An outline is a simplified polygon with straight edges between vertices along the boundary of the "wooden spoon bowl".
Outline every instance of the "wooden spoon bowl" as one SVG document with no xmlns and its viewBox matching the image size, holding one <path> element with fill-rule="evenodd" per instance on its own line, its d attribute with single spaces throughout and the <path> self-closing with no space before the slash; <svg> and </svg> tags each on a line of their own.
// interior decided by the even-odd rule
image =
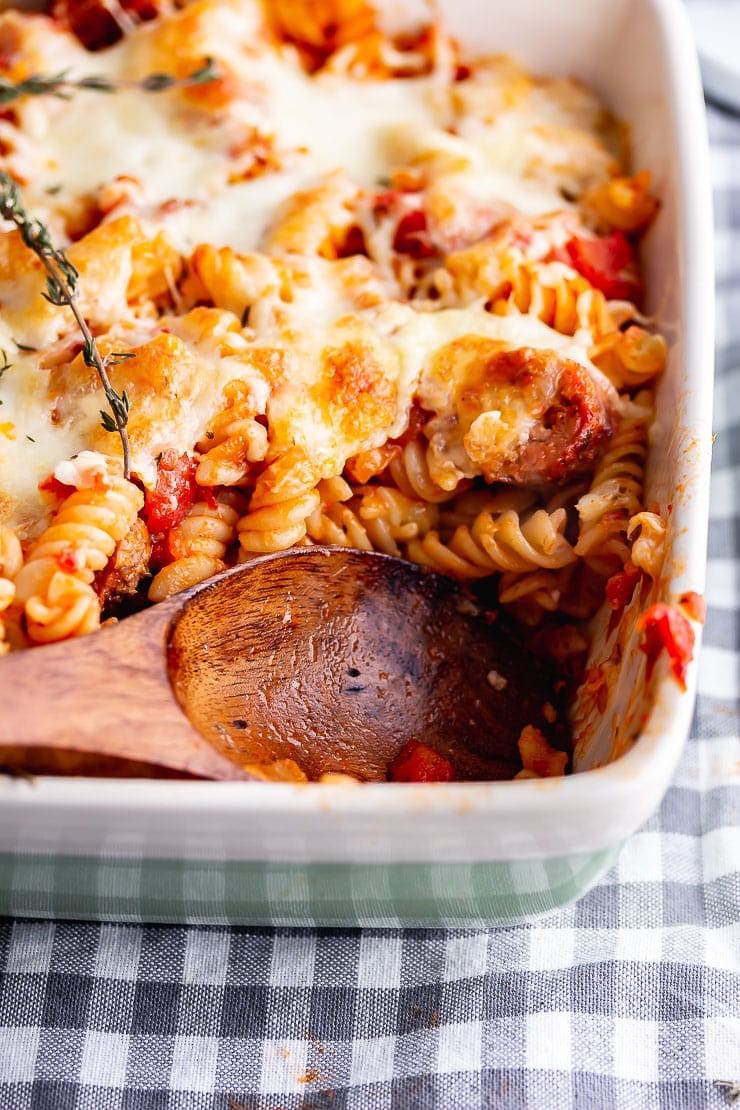
<svg viewBox="0 0 740 1110">
<path fill-rule="evenodd" d="M 214 778 L 249 778 L 248 765 L 293 758 L 312 780 L 327 771 L 344 771 L 368 781 L 386 781 L 389 763 L 408 740 L 422 740 L 450 759 L 458 779 L 510 779 L 520 766 L 516 742 L 523 726 L 533 723 L 552 739 L 557 731 L 545 716 L 545 704 L 557 705 L 553 675 L 516 642 L 502 624 L 479 612 L 455 583 L 400 560 L 373 553 L 313 547 L 258 558 L 87 638 L 9 656 L 0 663 L 5 709 L 0 726 L 0 764 L 41 771 L 65 769 L 63 757 L 75 753 L 78 771 L 107 769 L 111 773 L 162 773 Z"/>
</svg>

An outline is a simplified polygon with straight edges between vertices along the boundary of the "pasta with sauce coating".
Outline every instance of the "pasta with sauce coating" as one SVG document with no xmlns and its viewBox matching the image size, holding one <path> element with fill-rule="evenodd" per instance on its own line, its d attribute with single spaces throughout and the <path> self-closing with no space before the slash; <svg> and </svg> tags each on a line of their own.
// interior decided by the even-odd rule
<svg viewBox="0 0 740 1110">
<path fill-rule="evenodd" d="M 0 227 L 0 281 L 3 421 L 0 425 L 0 653 L 93 632 L 108 613 L 118 616 L 192 586 L 239 562 L 304 545 L 334 545 L 391 554 L 457 579 L 562 654 L 566 669 L 584 654 L 588 621 L 605 595 L 605 580 L 622 570 L 659 580 L 667 532 L 664 506 L 645 504 L 644 487 L 654 383 L 665 367 L 669 349 L 642 306 L 638 242 L 659 209 L 647 172 L 629 168 L 621 128 L 590 90 L 567 78 L 538 77 L 507 57 L 470 57 L 436 21 L 403 35 L 389 34 L 367 0 L 259 4 L 256 0 L 196 0 L 183 6 L 127 0 L 114 39 L 102 5 L 84 5 L 85 19 L 70 0 L 43 20 L 15 12 L 0 14 L 0 78 L 11 83 L 35 74 L 87 74 L 98 67 L 114 92 L 70 88 L 70 99 L 21 95 L 0 123 L 0 144 L 8 171 L 79 273 L 76 297 L 119 400 L 126 396 L 132 479 L 124 480 L 119 439 L 99 420 L 107 402 L 72 312 L 43 298 L 45 273 L 16 230 Z M 531 732 L 520 745 L 528 774 L 561 773 L 565 761 Z"/>
<path fill-rule="evenodd" d="M 144 503 L 142 492 L 130 482 L 109 472 L 92 487 L 78 489 L 63 501 L 50 524 L 31 548 L 25 563 L 15 576 L 15 604 L 23 606 L 29 638 L 35 642 L 49 642 L 64 639 L 93 631 L 100 624 L 100 603 L 92 584 L 95 572 L 104 569 L 116 546 L 130 529 Z"/>
</svg>

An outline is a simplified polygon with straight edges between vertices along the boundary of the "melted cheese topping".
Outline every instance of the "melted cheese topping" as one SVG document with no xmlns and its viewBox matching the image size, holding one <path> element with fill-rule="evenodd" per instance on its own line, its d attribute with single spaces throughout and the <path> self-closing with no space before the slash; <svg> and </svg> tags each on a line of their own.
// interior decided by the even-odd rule
<svg viewBox="0 0 740 1110">
<path fill-rule="evenodd" d="M 413 402 L 450 421 L 455 393 L 432 369 L 437 351 L 471 336 L 512 347 L 529 346 L 556 351 L 589 367 L 586 334 L 564 337 L 532 315 L 493 316 L 477 292 L 452 307 L 408 302 L 408 280 L 402 276 L 393 220 L 375 212 L 374 197 L 399 170 L 413 181 L 400 198 L 401 212 L 412 213 L 421 195 L 445 251 L 470 248 L 504 215 L 535 217 L 569 207 L 562 194 L 609 176 L 615 164 L 597 101 L 573 82 L 536 82 L 505 59 L 494 59 L 457 84 L 444 65 L 423 76 L 361 81 L 332 71 L 309 77 L 294 49 L 272 42 L 257 4 L 236 0 L 197 0 L 186 8 L 141 27 L 117 45 L 92 55 L 45 17 L 7 15 L 22 38 L 12 74 L 65 72 L 69 80 L 96 74 L 123 85 L 115 94 L 81 90 L 66 101 L 47 96 L 19 100 L 15 120 L 0 121 L 0 138 L 32 212 L 48 222 L 58 240 L 72 236 L 69 254 L 80 272 L 80 305 L 105 355 L 123 351 L 133 356 L 111 367 L 113 385 L 133 399 L 129 427 L 134 471 L 147 486 L 156 480 L 156 457 L 165 447 L 191 453 L 225 405 L 224 388 L 235 379 L 247 384 L 253 413 L 268 425 L 270 459 L 297 448 L 312 458 L 322 477 L 340 473 L 349 456 L 381 446 L 405 431 Z M 0 379 L 0 516 L 27 537 L 39 530 L 47 510 L 37 484 L 52 473 L 71 474 L 69 459 L 84 450 L 120 455 L 119 439 L 99 426 L 106 399 L 93 372 L 85 366 L 71 313 L 43 301 L 44 273 L 14 233 L 0 228 L 0 345 L 12 365 Z M 479 416 L 493 442 L 525 439 L 535 417 L 520 396 L 504 412 L 494 407 Z M 211 56 L 223 80 L 151 94 L 132 85 L 151 72 L 168 72 L 181 81 L 201 66 Z M 362 227 L 370 257 L 343 258 L 346 236 Z M 564 238 L 555 223 L 535 231 L 543 257 Z M 472 472 L 460 441 L 448 447 L 455 472 Z M 88 211 L 103 221 L 80 238 Z"/>
<path fill-rule="evenodd" d="M 194 72 L 207 54 L 241 73 L 242 84 L 223 111 L 208 114 L 177 90 L 153 93 L 127 88 L 110 95 L 81 90 L 69 100 L 30 97 L 19 106 L 21 126 L 8 163 L 27 183 L 29 195 L 41 210 L 53 209 L 83 195 L 92 195 L 106 183 L 126 174 L 140 180 L 147 201 L 155 206 L 173 199 L 197 202 L 180 208 L 176 217 L 165 219 L 178 244 L 187 249 L 201 240 L 253 250 L 269 222 L 271 205 L 323 174 L 342 166 L 357 183 L 371 188 L 397 165 L 442 155 L 469 166 L 468 187 L 474 200 L 505 201 L 532 215 L 563 207 L 563 195 L 540 174 L 524 174 L 535 121 L 542 123 L 542 103 L 511 108 L 493 125 L 464 113 L 460 126 L 444 75 L 361 82 L 331 73 L 307 77 L 292 51 L 260 44 L 250 10 L 224 1 L 208 5 L 214 27 L 201 19 L 191 67 L 178 65 L 178 71 Z M 71 79 L 93 74 L 117 82 L 132 81 L 155 69 L 172 72 L 172 59 L 166 55 L 167 35 L 157 49 L 157 32 L 144 25 L 136 35 L 92 56 L 66 35 L 49 29 L 36 42 L 46 72 L 66 71 Z M 268 137 L 282 168 L 277 175 L 234 183 L 235 154 L 251 127 Z M 488 88 L 496 89 L 510 80 L 505 68 L 488 73 Z M 571 116 L 550 106 L 550 116 L 560 121 Z M 51 205 L 46 190 L 58 190 Z"/>
<path fill-rule="evenodd" d="M 147 200 L 155 205 L 174 198 L 202 202 L 180 210 L 176 239 L 187 246 L 201 240 L 251 249 L 257 244 L 275 203 L 325 172 L 342 167 L 361 185 L 371 186 L 394 166 L 400 137 L 408 128 L 429 127 L 435 122 L 431 96 L 435 82 L 428 78 L 359 82 L 329 74 L 309 79 L 290 51 L 258 50 L 244 41 L 242 52 L 227 43 L 240 43 L 239 13 L 226 4 L 214 6 L 224 16 L 225 38 L 211 43 L 205 35 L 198 53 L 202 59 L 210 49 L 217 62 L 227 62 L 243 73 L 244 87 L 217 119 L 186 102 L 179 91 L 151 93 L 129 88 L 112 95 L 81 91 L 68 101 L 26 101 L 20 111 L 24 141 L 10 162 L 28 182 L 30 194 L 44 207 L 44 191 L 60 187 L 59 200 L 92 193 L 103 184 L 125 174 L 142 182 Z M 142 71 L 141 57 L 150 55 L 136 36 L 92 57 L 60 35 L 50 35 L 44 63 L 50 71 L 67 70 L 71 78 L 94 74 L 116 81 L 134 80 Z M 271 141 L 286 169 L 276 178 L 231 184 L 235 152 L 250 128 L 256 128 Z M 199 67 L 196 54 L 191 72 Z M 162 69 L 172 70 L 162 58 Z"/>
</svg>

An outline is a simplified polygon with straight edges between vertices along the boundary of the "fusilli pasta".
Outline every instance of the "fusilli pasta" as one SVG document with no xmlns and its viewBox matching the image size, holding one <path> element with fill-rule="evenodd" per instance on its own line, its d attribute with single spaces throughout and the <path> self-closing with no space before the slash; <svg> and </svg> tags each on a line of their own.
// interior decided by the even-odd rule
<svg viewBox="0 0 740 1110">
<path fill-rule="evenodd" d="M 168 538 L 168 546 L 175 559 L 157 572 L 148 591 L 149 601 L 157 602 L 210 577 L 224 569 L 227 550 L 236 537 L 236 526 L 244 506 L 243 499 L 236 491 L 221 491 L 210 501 L 200 501 L 194 504 L 182 522 L 173 529 Z"/>
<path fill-rule="evenodd" d="M 647 227 L 656 214 L 658 202 L 650 193 L 650 174 L 645 170 L 633 176 L 619 176 L 594 186 L 583 195 L 580 202 L 582 208 L 585 212 L 594 216 L 607 227 L 633 233 Z"/>
<path fill-rule="evenodd" d="M 388 468 L 389 475 L 396 485 L 407 497 L 419 499 L 432 503 L 438 503 L 450 500 L 455 494 L 456 490 L 444 490 L 434 482 L 430 473 L 426 447 L 422 440 L 417 438 L 406 444 L 399 455 L 390 461 Z"/>
<path fill-rule="evenodd" d="M 320 507 L 321 497 L 316 488 L 319 478 L 313 465 L 297 447 L 273 462 L 264 470 L 257 481 L 248 511 L 238 522 L 237 528 L 243 558 L 255 554 L 284 550 L 302 541 L 306 535 L 308 518 Z"/>
<path fill-rule="evenodd" d="M 411 560 L 461 579 L 482 577 L 498 571 L 523 572 L 536 568 L 553 569 L 566 566 L 577 558 L 564 533 L 567 515 L 561 508 L 552 513 L 540 508 L 522 518 L 517 511 L 508 509 L 496 514 L 481 512 L 470 526 L 460 525 L 446 544 L 434 529 L 421 539 L 409 542 L 405 550 Z"/>
<path fill-rule="evenodd" d="M 618 389 L 632 389 L 639 388 L 657 376 L 665 367 L 667 355 L 667 346 L 662 336 L 651 333 L 641 326 L 632 325 L 623 330 L 614 330 L 591 349 L 590 354 L 594 362 Z"/>
<path fill-rule="evenodd" d="M 202 455 L 196 473 L 196 480 L 202 486 L 233 486 L 242 483 L 248 474 L 251 465 L 264 459 L 267 452 L 268 440 L 266 427 L 255 418 L 250 390 L 246 383 L 237 380 L 227 384 L 223 390 L 227 407 L 212 420 L 204 438 L 199 444 Z"/>
<path fill-rule="evenodd" d="M 322 504 L 308 520 L 308 535 L 315 542 L 375 551 L 400 557 L 405 543 L 420 536 L 426 535 L 437 522 L 436 505 L 408 497 L 396 489 L 379 485 L 358 488 L 354 491 L 348 486 L 343 497 L 327 504 L 322 500 Z"/>
<path fill-rule="evenodd" d="M 109 472 L 95 487 L 78 489 L 63 501 L 51 523 L 31 549 L 26 562 L 15 577 L 16 603 L 24 607 L 29 638 L 38 643 L 59 640 L 93 631 L 100 624 L 100 604 L 92 584 L 95 573 L 105 567 L 118 542 L 127 534 L 143 504 L 144 498 L 137 486 Z"/>
<path fill-rule="evenodd" d="M 643 492 L 644 470 L 647 453 L 647 431 L 652 415 L 652 395 L 644 390 L 632 401 L 626 401 L 619 425 L 596 470 L 588 493 L 581 497 L 576 505 L 580 521 L 579 534 L 575 549 L 576 554 L 607 575 L 613 571 L 617 562 L 623 564 L 631 557 L 627 533 L 630 518 L 640 511 Z"/>
<path fill-rule="evenodd" d="M 6 638 L 6 627 L 4 615 L 9 608 L 15 597 L 15 591 L 14 580 L 22 566 L 23 558 L 20 541 L 13 531 L 0 524 L 0 655 L 6 654 L 10 647 L 9 643 Z"/>
<path fill-rule="evenodd" d="M 59 2 L 46 17 L 0 12 L 0 83 L 89 71 L 88 48 L 117 45 L 94 56 L 117 96 L 64 79 L 65 97 L 20 95 L 0 125 L 5 196 L 23 182 L 23 203 L 78 270 L 74 294 L 94 341 L 65 306 L 43 298 L 45 267 L 14 218 L 0 229 L 0 651 L 73 637 L 259 555 L 300 546 L 331 544 L 402 557 L 469 583 L 475 599 L 505 606 L 529 642 L 543 644 L 571 679 L 584 661 L 589 617 L 619 588 L 604 581 L 624 568 L 659 580 L 666 538 L 665 514 L 643 496 L 654 380 L 667 364 L 667 345 L 642 310 L 638 243 L 658 209 L 647 172 L 630 174 L 620 125 L 578 81 L 536 77 L 510 58 L 467 56 L 437 20 L 402 34 L 389 33 L 370 0 L 152 0 L 144 24 L 100 13 L 102 37 L 86 5 Z M 96 346 L 126 420 L 127 471 L 111 456 L 123 448 L 100 413 L 113 394 L 98 382 L 89 346 Z M 526 729 L 520 745 L 526 773 L 560 773 L 567 759 Z M 267 778 L 306 778 L 298 765 L 285 759 L 256 772 Z"/>
<path fill-rule="evenodd" d="M 631 562 L 654 580 L 658 579 L 664 562 L 666 534 L 666 522 L 654 512 L 643 511 L 630 518 L 627 528 L 627 539 L 632 542 L 631 553 Z"/>
</svg>

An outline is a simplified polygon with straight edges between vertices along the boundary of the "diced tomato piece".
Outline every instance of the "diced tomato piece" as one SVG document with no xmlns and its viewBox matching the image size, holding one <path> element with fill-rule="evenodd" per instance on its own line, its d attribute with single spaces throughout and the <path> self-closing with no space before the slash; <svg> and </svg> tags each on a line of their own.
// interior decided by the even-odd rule
<svg viewBox="0 0 740 1110">
<path fill-rule="evenodd" d="M 367 254 L 367 249 L 363 232 L 361 228 L 355 225 L 349 228 L 345 236 L 343 241 L 337 250 L 337 258 L 345 258 L 360 254 Z"/>
<path fill-rule="evenodd" d="M 160 459 L 156 485 L 153 490 L 145 489 L 145 503 L 142 515 L 151 534 L 164 532 L 175 526 L 182 520 L 194 503 L 196 491 L 195 476 L 198 461 L 187 454 L 177 455 L 176 451 L 170 449 L 163 452 Z"/>
<path fill-rule="evenodd" d="M 65 499 L 70 495 L 75 492 L 75 487 L 61 482 L 52 473 L 43 481 L 38 483 L 38 490 L 49 493 L 61 500 Z"/>
<path fill-rule="evenodd" d="M 209 509 L 215 511 L 218 507 L 218 500 L 212 487 L 198 487 L 197 493 L 198 495 L 198 499 L 203 501 Z"/>
<path fill-rule="evenodd" d="M 687 667 L 693 656 L 694 632 L 688 620 L 677 607 L 660 603 L 656 603 L 648 608 L 639 618 L 637 626 L 643 637 L 639 646 L 647 657 L 647 669 L 649 677 L 661 651 L 666 650 L 670 658 L 672 670 L 681 687 L 685 689 L 685 680 Z"/>
<path fill-rule="evenodd" d="M 640 295 L 640 283 L 635 268 L 635 258 L 633 248 L 623 232 L 617 230 L 605 237 L 573 237 L 564 245 L 570 264 L 609 299 L 635 300 Z"/>
<path fill-rule="evenodd" d="M 159 569 L 167 565 L 173 561 L 174 557 L 169 546 L 169 533 L 161 533 L 151 536 L 151 550 L 149 562 L 150 566 L 153 570 Z"/>
<path fill-rule="evenodd" d="M 428 258 L 433 256 L 436 252 L 428 233 L 427 217 L 421 209 L 415 209 L 403 216 L 397 226 L 393 242 L 393 248 L 396 252 L 408 255 L 416 259 Z"/>
<path fill-rule="evenodd" d="M 64 572 L 72 574 L 80 569 L 80 554 L 73 549 L 69 548 L 63 550 L 57 554 L 56 559 L 58 565 Z"/>
<path fill-rule="evenodd" d="M 103 0 L 56 0 L 52 8 L 53 17 L 63 26 L 71 31 L 88 50 L 97 50 L 110 45 L 119 40 L 123 34 L 122 28 Z M 158 0 L 118 0 L 121 9 L 136 21 L 154 19 L 158 13 Z"/>
<path fill-rule="evenodd" d="M 623 571 L 615 574 L 608 579 L 605 588 L 606 597 L 611 609 L 617 612 L 621 612 L 631 600 L 634 593 L 635 587 L 641 576 L 641 571 L 632 564 L 628 562 Z"/>
<path fill-rule="evenodd" d="M 688 591 L 679 597 L 679 605 L 689 618 L 703 625 L 706 619 L 706 602 L 703 596 L 694 591 Z"/>
<path fill-rule="evenodd" d="M 398 190 L 391 188 L 380 191 L 374 194 L 373 201 L 373 208 L 376 213 L 385 212 L 389 211 L 395 204 L 399 195 Z"/>
<path fill-rule="evenodd" d="M 420 742 L 411 740 L 404 746 L 389 766 L 389 778 L 395 782 L 448 782 L 454 780 L 454 768 L 448 760 L 433 749 Z"/>
</svg>

